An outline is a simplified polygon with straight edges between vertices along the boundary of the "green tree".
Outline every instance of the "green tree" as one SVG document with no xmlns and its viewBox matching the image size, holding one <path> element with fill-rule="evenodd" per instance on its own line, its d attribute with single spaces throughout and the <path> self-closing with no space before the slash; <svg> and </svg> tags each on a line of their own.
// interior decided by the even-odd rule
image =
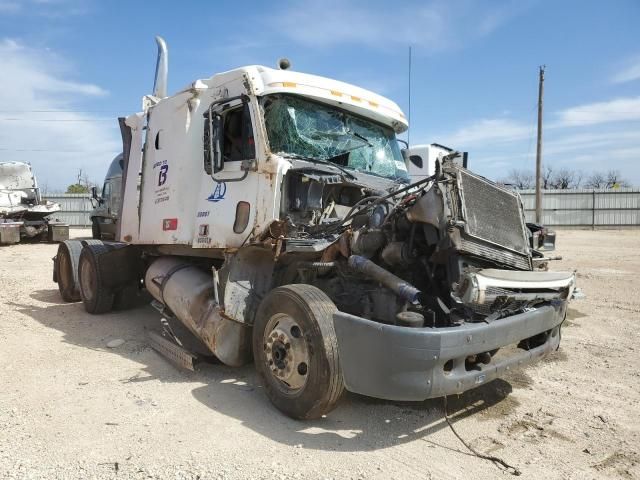
<svg viewBox="0 0 640 480">
<path fill-rule="evenodd" d="M 66 193 L 74 194 L 85 193 L 89 193 L 89 187 L 86 185 L 76 184 L 72 184 L 67 187 Z"/>
</svg>

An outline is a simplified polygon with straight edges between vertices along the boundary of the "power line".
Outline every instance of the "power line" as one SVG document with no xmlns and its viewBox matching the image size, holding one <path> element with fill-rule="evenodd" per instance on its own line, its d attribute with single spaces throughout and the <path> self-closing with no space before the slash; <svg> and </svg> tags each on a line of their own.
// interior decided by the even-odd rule
<svg viewBox="0 0 640 480">
<path fill-rule="evenodd" d="M 47 119 L 40 119 L 18 118 L 0 118 L 0 121 L 14 121 L 37 122 L 95 122 L 108 121 L 115 122 L 117 118 L 105 118 L 83 119 L 57 119 L 53 118 Z"/>
<path fill-rule="evenodd" d="M 115 110 L 64 110 L 62 109 L 58 110 L 54 109 L 48 110 L 0 110 L 0 113 L 99 113 L 97 112 L 104 113 L 121 113 L 121 111 Z"/>
<path fill-rule="evenodd" d="M 63 153 L 101 153 L 112 152 L 112 150 L 102 150 L 98 151 L 94 150 L 93 151 L 85 150 L 63 150 L 43 148 L 41 149 L 34 149 L 6 148 L 0 147 L 0 151 L 26 152 L 40 152 Z"/>
</svg>

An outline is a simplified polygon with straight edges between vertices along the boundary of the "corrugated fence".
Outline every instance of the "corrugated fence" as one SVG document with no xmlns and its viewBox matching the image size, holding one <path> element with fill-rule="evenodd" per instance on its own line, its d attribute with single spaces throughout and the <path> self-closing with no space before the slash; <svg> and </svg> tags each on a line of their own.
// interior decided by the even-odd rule
<svg viewBox="0 0 640 480">
<path fill-rule="evenodd" d="M 570 190 L 543 190 L 543 224 L 551 226 L 601 227 L 634 226 L 640 225 L 640 189 L 617 189 L 613 190 L 595 189 L 572 189 Z M 535 190 L 523 190 L 519 192 L 523 200 L 527 221 L 535 222 Z"/>
<path fill-rule="evenodd" d="M 640 226 L 640 190 L 634 189 L 601 190 L 581 189 L 572 190 L 544 190 L 543 195 L 543 224 L 553 226 L 598 227 L 623 226 Z M 89 194 L 52 194 L 45 197 L 49 200 L 61 204 L 62 210 L 52 216 L 73 226 L 90 226 L 90 214 L 92 207 Z M 535 218 L 535 190 L 523 190 L 519 192 L 523 201 L 527 220 L 533 222 Z"/>
<path fill-rule="evenodd" d="M 91 203 L 89 194 L 50 194 L 42 196 L 45 199 L 57 203 L 61 205 L 61 211 L 55 213 L 50 217 L 61 221 L 67 223 L 71 226 L 91 226 L 90 213 L 93 208 Z"/>
</svg>

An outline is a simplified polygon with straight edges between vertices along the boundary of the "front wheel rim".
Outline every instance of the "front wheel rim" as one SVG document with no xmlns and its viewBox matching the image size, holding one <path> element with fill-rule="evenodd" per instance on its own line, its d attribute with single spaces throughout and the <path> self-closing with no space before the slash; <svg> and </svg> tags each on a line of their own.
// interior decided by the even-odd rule
<svg viewBox="0 0 640 480">
<path fill-rule="evenodd" d="M 266 369 L 286 393 L 295 393 L 303 389 L 307 382 L 309 367 L 309 352 L 302 328 L 293 318 L 285 314 L 275 314 L 269 320 L 265 329 L 263 339 L 263 346 L 265 357 Z"/>
</svg>

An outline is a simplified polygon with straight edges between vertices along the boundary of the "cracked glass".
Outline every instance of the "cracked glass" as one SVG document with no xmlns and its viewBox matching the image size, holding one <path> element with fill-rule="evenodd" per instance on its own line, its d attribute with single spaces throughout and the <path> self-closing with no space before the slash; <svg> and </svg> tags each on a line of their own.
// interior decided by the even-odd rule
<svg viewBox="0 0 640 480">
<path fill-rule="evenodd" d="M 407 171 L 393 130 L 372 121 L 351 114 L 343 110 L 296 96 L 279 94 L 266 96 L 262 100 L 263 113 L 271 151 L 277 154 L 313 160 L 329 161 L 350 169 L 391 179 L 408 179 Z"/>
</svg>

